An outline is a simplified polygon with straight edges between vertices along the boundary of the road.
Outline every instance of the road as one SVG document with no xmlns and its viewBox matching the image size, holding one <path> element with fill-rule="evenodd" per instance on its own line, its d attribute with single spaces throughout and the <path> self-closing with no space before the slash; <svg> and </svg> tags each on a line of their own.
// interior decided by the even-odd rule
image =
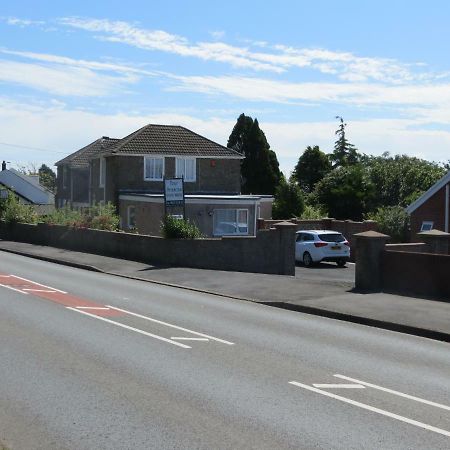
<svg viewBox="0 0 450 450">
<path fill-rule="evenodd" d="M 448 344 L 416 337 L 283 310 L 266 306 L 75 269 L 0 252 L 0 442 L 10 449 L 290 449 L 450 449 L 450 361 Z"/>
</svg>

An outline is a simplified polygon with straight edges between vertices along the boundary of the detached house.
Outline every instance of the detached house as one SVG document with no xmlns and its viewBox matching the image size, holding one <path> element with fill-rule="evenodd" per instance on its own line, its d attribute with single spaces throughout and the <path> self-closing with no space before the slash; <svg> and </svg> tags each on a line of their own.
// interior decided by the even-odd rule
<svg viewBox="0 0 450 450">
<path fill-rule="evenodd" d="M 180 126 L 157 125 L 149 124 L 111 145 L 104 147 L 90 155 L 90 204 L 112 202 L 118 207 L 123 229 L 136 229 L 141 233 L 156 235 L 160 234 L 160 226 L 164 213 L 163 178 L 184 178 L 185 204 L 186 217 L 196 223 L 206 236 L 239 235 L 255 235 L 257 218 L 270 218 L 273 198 L 269 196 L 257 195 L 240 195 L 241 177 L 240 167 L 243 156 L 239 153 L 212 141 Z"/>
<path fill-rule="evenodd" d="M 427 231 L 434 229 L 446 232 L 450 231 L 450 221 L 449 217 L 450 213 L 450 172 L 443 177 L 413 203 L 406 208 L 406 210 L 410 216 L 412 238 L 415 239 L 416 232 Z"/>
<path fill-rule="evenodd" d="M 7 169 L 6 162 L 3 161 L 0 173 L 0 191 L 4 191 L 9 190 L 15 193 L 20 202 L 25 204 L 32 205 L 37 212 L 43 214 L 48 213 L 54 209 L 54 194 L 41 185 L 39 183 L 39 175 L 26 175 L 14 169 Z"/>
<path fill-rule="evenodd" d="M 57 167 L 57 192 L 55 201 L 58 208 L 68 205 L 75 208 L 89 206 L 90 203 L 89 194 L 90 166 L 89 165 L 90 158 L 105 150 L 119 141 L 119 139 L 114 139 L 107 137 L 102 137 L 55 163 Z"/>
</svg>

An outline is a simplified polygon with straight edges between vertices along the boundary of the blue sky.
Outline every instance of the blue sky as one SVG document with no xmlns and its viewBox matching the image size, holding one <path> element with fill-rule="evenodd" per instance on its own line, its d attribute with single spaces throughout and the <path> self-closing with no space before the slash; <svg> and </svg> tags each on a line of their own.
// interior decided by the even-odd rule
<svg viewBox="0 0 450 450">
<path fill-rule="evenodd" d="M 332 151 L 337 125 L 336 115 L 343 116 L 348 125 L 348 139 L 364 153 L 378 155 L 386 151 L 411 155 L 435 161 L 450 160 L 450 62 L 448 46 L 450 39 L 450 4 L 445 1 L 312 2 L 302 1 L 143 1 L 17 1 L 2 5 L 0 13 L 0 157 L 15 166 L 50 164 L 101 136 L 121 137 L 148 123 L 176 124 L 184 126 L 225 145 L 236 119 L 242 112 L 258 119 L 287 176 L 307 145 L 319 145 L 325 153 Z"/>
</svg>

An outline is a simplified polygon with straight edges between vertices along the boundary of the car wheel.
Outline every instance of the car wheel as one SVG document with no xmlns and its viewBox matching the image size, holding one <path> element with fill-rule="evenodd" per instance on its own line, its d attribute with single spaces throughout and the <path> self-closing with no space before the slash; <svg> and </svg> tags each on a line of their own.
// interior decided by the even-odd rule
<svg viewBox="0 0 450 450">
<path fill-rule="evenodd" d="M 310 253 L 306 252 L 303 255 L 303 263 L 305 267 L 309 267 L 313 265 L 313 261 L 311 256 Z"/>
<path fill-rule="evenodd" d="M 346 263 L 346 261 L 344 260 L 338 260 L 337 262 L 337 266 L 340 267 L 345 267 Z"/>
</svg>

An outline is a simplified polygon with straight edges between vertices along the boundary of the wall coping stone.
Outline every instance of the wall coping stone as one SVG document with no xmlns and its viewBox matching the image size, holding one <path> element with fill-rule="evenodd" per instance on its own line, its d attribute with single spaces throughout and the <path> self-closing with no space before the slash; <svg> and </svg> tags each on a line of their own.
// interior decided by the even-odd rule
<svg viewBox="0 0 450 450">
<path fill-rule="evenodd" d="M 354 237 L 360 238 L 385 239 L 390 239 L 390 237 L 391 236 L 371 230 L 369 231 L 362 232 L 360 233 L 354 234 Z"/>
</svg>

